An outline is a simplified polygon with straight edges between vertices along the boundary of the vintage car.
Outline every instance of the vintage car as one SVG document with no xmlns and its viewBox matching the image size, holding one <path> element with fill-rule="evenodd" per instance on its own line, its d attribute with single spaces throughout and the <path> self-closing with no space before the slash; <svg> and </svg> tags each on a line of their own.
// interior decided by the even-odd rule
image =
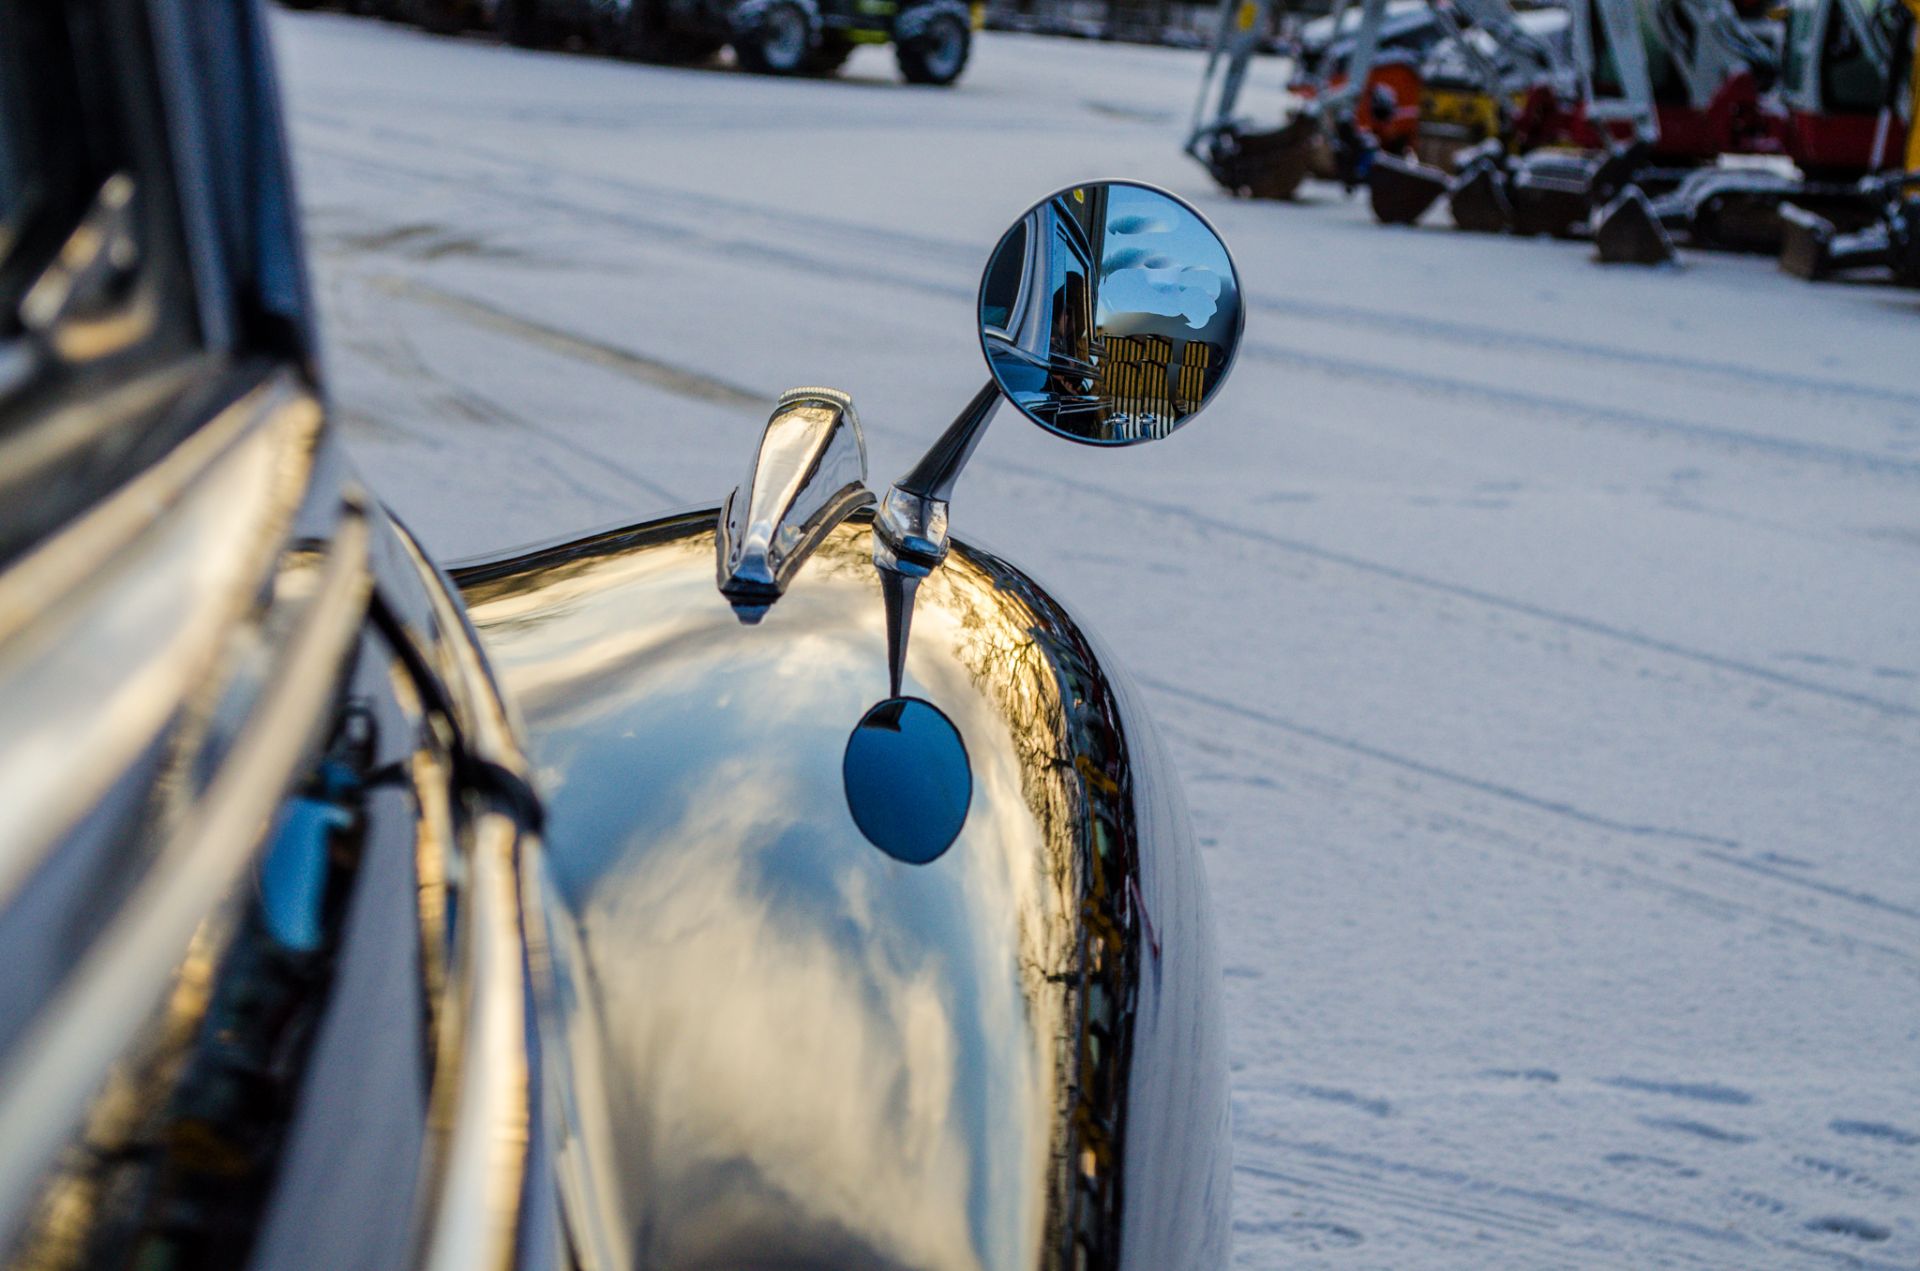
<svg viewBox="0 0 1920 1271">
<path fill-rule="evenodd" d="M 783 394 L 743 482 L 722 505 L 465 565 L 452 582 L 367 491 L 329 427 L 263 12 L 249 0 L 74 0 L 0 10 L 0 807 L 0 1258 L 11 1268 L 1221 1268 L 1228 1254 L 1230 1173 L 1226 1068 L 1208 897 L 1176 781 L 1137 696 L 1088 632 L 1028 574 L 948 535 L 954 484 L 1004 393 L 990 380 L 915 468 L 874 499 L 852 398 L 824 387 Z M 1072 400 L 1026 408 L 1062 436 L 1101 446 L 1164 436 L 1207 402 L 1230 366 L 1242 312 L 1231 260 L 1196 212 L 1147 186 L 1098 182 L 1059 191 L 1020 220 L 989 262 L 994 318 L 1022 332 L 1017 357 L 1075 385 Z"/>
</svg>

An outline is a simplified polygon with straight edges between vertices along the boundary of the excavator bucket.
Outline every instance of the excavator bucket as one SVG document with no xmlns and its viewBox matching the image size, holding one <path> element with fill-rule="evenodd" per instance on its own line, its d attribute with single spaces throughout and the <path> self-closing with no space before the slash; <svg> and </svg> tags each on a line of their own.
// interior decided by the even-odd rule
<svg viewBox="0 0 1920 1271">
<path fill-rule="evenodd" d="M 1890 239 L 1890 222 L 1882 220 L 1854 233 L 1839 233 L 1833 222 L 1815 212 L 1786 203 L 1778 210 L 1784 233 L 1779 265 L 1788 272 L 1810 280 L 1818 280 L 1846 270 L 1879 266 L 1897 267 L 1897 254 Z"/>
<path fill-rule="evenodd" d="M 1783 247 L 1783 228 L 1779 212 L 1788 201 L 1815 211 L 1831 220 L 1835 230 L 1856 228 L 1872 219 L 1874 204 L 1854 187 L 1808 182 L 1785 173 L 1754 168 L 1708 169 L 1689 174 L 1657 207 L 1673 206 L 1666 223 L 1684 226 L 1692 243 L 1727 250 L 1777 255 Z M 1859 205 L 1859 209 L 1846 214 L 1849 205 Z"/>
<path fill-rule="evenodd" d="M 1506 189 L 1506 175 L 1498 160 L 1488 156 L 1473 159 L 1459 174 L 1448 190 L 1450 211 L 1457 227 L 1471 232 L 1498 233 L 1513 227 L 1514 210 Z"/>
<path fill-rule="evenodd" d="M 1319 130 L 1317 119 L 1302 113 L 1278 129 L 1261 132 L 1241 132 L 1236 129 L 1224 129 L 1210 136 L 1204 158 L 1215 179 L 1227 190 L 1250 197 L 1270 199 L 1290 199 L 1308 174 Z"/>
<path fill-rule="evenodd" d="M 1830 271 L 1829 252 L 1836 228 L 1825 218 L 1796 206 L 1788 205 L 1779 209 L 1783 233 L 1779 261 L 1781 269 L 1804 279 L 1817 280 Z"/>
<path fill-rule="evenodd" d="M 1371 205 L 1376 219 L 1383 224 L 1414 224 L 1448 189 L 1448 176 L 1441 169 L 1388 153 L 1379 153 L 1373 158 L 1368 177 Z"/>
<path fill-rule="evenodd" d="M 1593 234 L 1597 257 L 1601 262 L 1657 265 L 1672 263 L 1676 258 L 1675 247 L 1647 195 L 1636 186 L 1629 186 L 1602 211 L 1596 221 Z"/>
<path fill-rule="evenodd" d="M 1509 163 L 1507 173 L 1506 191 L 1513 210 L 1513 231 L 1522 236 L 1545 235 L 1568 238 L 1584 228 L 1593 206 L 1594 181 L 1601 162 L 1588 152 L 1547 149 L 1533 151 Z"/>
<path fill-rule="evenodd" d="M 1792 191 L 1768 189 L 1736 189 L 1715 191 L 1691 204 L 1687 228 L 1693 242 L 1725 250 L 1768 254 L 1780 252 L 1784 245 L 1781 212 L 1783 201 Z"/>
<path fill-rule="evenodd" d="M 1548 167 L 1523 163 L 1513 175 L 1508 191 L 1512 208 L 1514 232 L 1523 236 L 1546 235 L 1568 238 L 1589 216 L 1590 172 L 1566 165 Z"/>
</svg>

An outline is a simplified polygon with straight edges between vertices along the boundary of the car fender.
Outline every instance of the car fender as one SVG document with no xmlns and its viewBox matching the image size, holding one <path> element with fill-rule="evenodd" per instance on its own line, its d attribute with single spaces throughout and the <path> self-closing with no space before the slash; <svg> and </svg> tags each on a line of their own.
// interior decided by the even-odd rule
<svg viewBox="0 0 1920 1271">
<path fill-rule="evenodd" d="M 573 1131 L 564 1150 L 578 1244 L 637 1265 L 1209 1268 L 1226 1263 L 1231 1151 L 1217 961 L 1205 884 L 1174 774 L 1136 696 L 1085 630 L 1031 578 L 992 554 L 960 544 L 919 588 L 902 691 L 939 705 L 962 734 L 973 779 L 968 818 L 951 850 L 925 866 L 892 859 L 864 839 L 848 812 L 841 767 L 849 732 L 889 687 L 884 609 L 865 512 L 836 527 L 765 617 L 745 623 L 714 587 L 714 513 L 705 510 L 455 571 L 482 643 L 524 718 L 546 812 L 544 865 L 527 884 L 540 890 L 548 975 L 546 1067 Z"/>
</svg>

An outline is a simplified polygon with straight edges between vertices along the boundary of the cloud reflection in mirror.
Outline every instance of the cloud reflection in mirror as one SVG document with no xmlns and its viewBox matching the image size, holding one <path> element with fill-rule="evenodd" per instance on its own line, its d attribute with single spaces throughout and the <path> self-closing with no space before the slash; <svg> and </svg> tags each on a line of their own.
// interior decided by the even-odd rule
<svg viewBox="0 0 1920 1271">
<path fill-rule="evenodd" d="M 1030 418 L 1060 435 L 1095 444 L 1123 445 L 1161 438 L 1180 427 L 1209 401 L 1230 368 L 1244 316 L 1236 273 L 1223 243 L 1197 212 L 1166 192 L 1127 182 L 1102 182 L 1064 190 L 1035 207 L 1002 238 L 983 275 L 979 312 L 983 346 L 992 373 L 1006 396 Z"/>
</svg>

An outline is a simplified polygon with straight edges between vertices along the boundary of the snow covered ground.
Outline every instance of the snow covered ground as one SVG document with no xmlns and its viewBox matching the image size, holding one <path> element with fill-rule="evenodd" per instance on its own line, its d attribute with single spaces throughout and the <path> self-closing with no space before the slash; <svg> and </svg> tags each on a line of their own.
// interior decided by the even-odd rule
<svg viewBox="0 0 1920 1271">
<path fill-rule="evenodd" d="M 956 91 L 902 87 L 884 50 L 860 50 L 839 82 L 783 81 L 526 52 L 330 15 L 276 21 L 338 410 L 366 473 L 444 560 L 722 497 L 742 473 L 773 395 L 799 382 L 844 386 L 858 399 L 877 481 L 901 472 L 983 379 L 971 313 L 977 274 L 998 234 L 1032 199 L 1076 177 L 1134 175 L 1182 192 L 1215 219 L 1237 254 L 1251 303 L 1239 369 L 1209 414 L 1164 444 L 1111 454 L 1059 443 L 1004 412 L 959 490 L 956 531 L 1013 554 L 1084 614 L 1146 684 L 1183 768 L 1223 927 L 1236 1099 L 1236 1261 L 1241 1267 L 1920 1266 L 1920 296 L 1873 286 L 1801 284 L 1760 259 L 1690 256 L 1685 271 L 1602 270 L 1579 245 L 1376 228 L 1363 205 L 1318 187 L 1303 207 L 1228 201 L 1178 149 L 1200 64 L 1191 53 L 987 35 Z"/>
</svg>

